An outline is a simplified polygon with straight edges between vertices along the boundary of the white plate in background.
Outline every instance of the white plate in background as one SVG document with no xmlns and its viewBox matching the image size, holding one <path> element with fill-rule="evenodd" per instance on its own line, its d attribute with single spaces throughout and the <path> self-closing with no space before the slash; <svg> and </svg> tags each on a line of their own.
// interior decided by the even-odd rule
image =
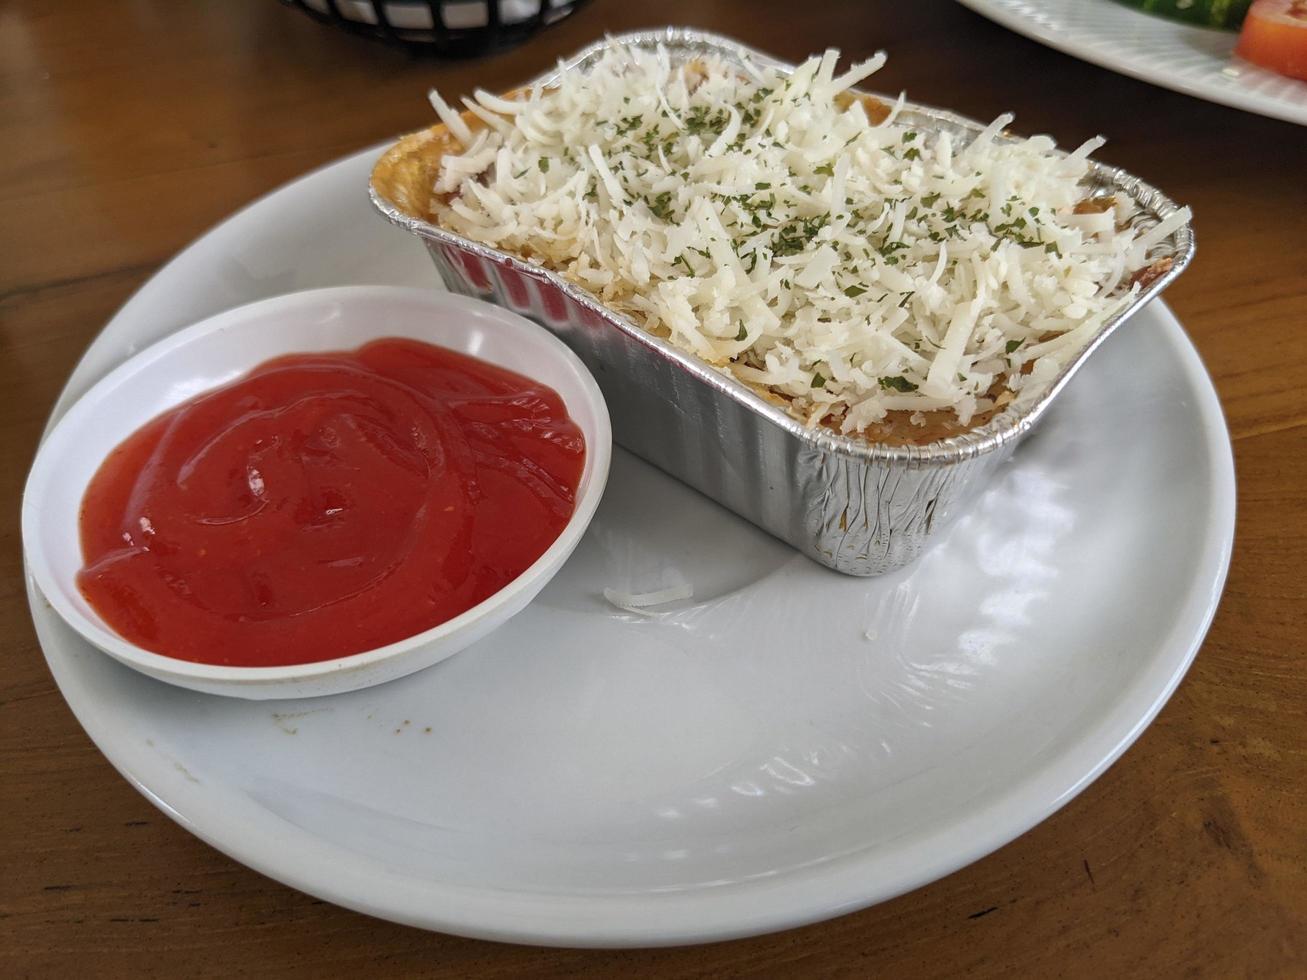
<svg viewBox="0 0 1307 980">
<path fill-rule="evenodd" d="M 1078 58 L 1166 88 L 1261 115 L 1307 125 L 1307 84 L 1260 68 L 1233 56 L 1237 33 L 1204 28 L 1145 13 L 1109 0 L 958 0 L 967 7 L 1012 30 Z"/>
<path fill-rule="evenodd" d="M 537 600 L 500 630 L 441 665 L 374 689 L 299 703 L 245 703 L 174 689 L 121 666 L 83 642 L 33 592 L 32 611 L 46 656 L 67 702 L 111 762 L 164 813 L 239 861 L 308 893 L 384 918 L 459 934 L 558 945 L 654 945 L 723 939 L 799 925 L 888 899 L 984 856 L 1066 804 L 1137 738 L 1185 673 L 1217 605 L 1233 538 L 1234 486 L 1231 449 L 1211 382 L 1173 315 L 1156 302 L 1106 343 L 974 508 L 916 565 L 878 579 L 852 579 L 824 569 L 628 454 L 615 451 L 607 494 L 577 552 Z M 75 371 L 57 411 L 135 349 L 209 313 L 276 293 L 342 283 L 436 284 L 422 244 L 372 213 L 365 191 L 373 149 L 306 176 L 223 222 L 159 272 L 111 321 Z M 602 588 L 645 591 L 686 580 L 696 595 L 659 618 L 629 616 L 603 602 Z"/>
</svg>

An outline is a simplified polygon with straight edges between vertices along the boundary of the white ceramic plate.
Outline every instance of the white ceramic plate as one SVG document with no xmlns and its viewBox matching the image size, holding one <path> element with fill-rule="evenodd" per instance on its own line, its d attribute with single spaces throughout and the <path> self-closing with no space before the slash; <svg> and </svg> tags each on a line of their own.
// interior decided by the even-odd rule
<svg viewBox="0 0 1307 980">
<path fill-rule="evenodd" d="M 964 5 L 1014 31 L 1089 62 L 1176 91 L 1262 115 L 1307 125 L 1307 84 L 1253 66 L 1232 54 L 1237 34 L 1198 27 L 1141 12 L 1109 0 L 960 0 Z"/>
<path fill-rule="evenodd" d="M 1065 804 L 1123 751 L 1156 714 L 1186 670 L 1217 605 L 1231 546 L 1235 487 L 1229 443 L 1212 385 L 1174 317 L 1155 303 L 1097 353 L 986 496 L 919 564 L 880 579 L 851 579 L 823 569 L 628 454 L 615 452 L 606 497 L 574 556 L 532 605 L 495 633 L 441 665 L 384 686 L 309 702 L 258 705 L 186 692 L 143 677 L 87 646 L 34 595 L 33 615 L 54 676 L 82 725 L 123 775 L 179 823 L 245 864 L 312 894 L 375 915 L 443 931 L 507 940 L 572 945 L 672 944 L 760 933 L 832 916 L 902 893 L 991 852 Z M 75 373 L 59 409 L 137 347 L 218 309 L 283 291 L 350 282 L 433 284 L 434 273 L 420 243 L 371 214 L 365 191 L 370 151 L 301 179 L 226 221 L 165 267 L 111 321 Z M 638 592 L 687 580 L 696 596 L 655 619 L 620 613 L 600 597 L 604 586 Z"/>
</svg>

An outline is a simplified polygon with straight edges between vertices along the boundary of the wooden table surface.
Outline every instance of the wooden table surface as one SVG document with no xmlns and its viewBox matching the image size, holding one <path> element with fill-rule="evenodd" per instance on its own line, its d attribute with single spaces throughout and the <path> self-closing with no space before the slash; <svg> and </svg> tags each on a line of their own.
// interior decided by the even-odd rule
<svg viewBox="0 0 1307 980">
<path fill-rule="evenodd" d="M 667 0 L 655 6 L 600 0 L 523 47 L 485 60 L 439 64 L 323 28 L 269 0 L 181 4 L 157 0 L 13 0 L 0 11 L 0 460 L 3 665 L 0 688 L 0 975 L 442 974 L 477 977 L 744 974 L 1307 976 L 1307 217 L 1307 130 L 1184 97 L 1092 67 L 1014 35 L 945 0 L 797 3 L 792 0 Z M 430 122 L 424 90 L 506 89 L 602 32 L 677 22 L 719 30 L 791 59 L 833 44 L 858 57 L 884 47 L 891 57 L 876 86 L 986 119 L 1011 108 L 1024 132 L 1051 132 L 1064 146 L 1101 132 L 1112 141 L 1100 156 L 1150 179 L 1195 210 L 1198 259 L 1167 295 L 1215 379 L 1228 417 L 1240 485 L 1237 541 L 1223 603 L 1194 667 L 1152 728 L 1102 778 L 1055 816 L 995 854 L 941 881 L 881 906 L 783 934 L 692 949 L 597 952 L 521 948 L 432 934 L 371 919 L 302 895 L 234 863 L 177 827 L 123 781 L 84 735 L 53 684 L 32 630 L 21 569 L 17 500 L 47 412 L 80 354 L 117 307 L 179 248 L 239 207 L 290 178 L 360 147 Z"/>
</svg>

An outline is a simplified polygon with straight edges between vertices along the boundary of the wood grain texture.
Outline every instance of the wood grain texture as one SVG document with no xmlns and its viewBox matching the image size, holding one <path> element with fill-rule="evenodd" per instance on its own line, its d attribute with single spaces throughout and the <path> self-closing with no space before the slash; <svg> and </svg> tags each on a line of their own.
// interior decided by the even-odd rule
<svg viewBox="0 0 1307 980">
<path fill-rule="evenodd" d="M 327 30 L 269 0 L 181 5 L 158 0 L 13 0 L 0 11 L 0 424 L 0 624 L 5 642 L 0 698 L 0 976 L 440 975 L 481 977 L 750 975 L 849 976 L 1307 976 L 1307 302 L 1307 130 L 1241 113 L 1121 78 L 1019 38 L 944 0 L 796 3 L 791 0 L 667 0 L 655 7 L 601 0 L 522 48 L 477 62 L 434 63 Z M 982 118 L 1012 108 L 1021 128 L 1073 144 L 1099 131 L 1112 139 L 1102 158 L 1133 170 L 1194 207 L 1200 249 L 1193 267 L 1167 294 L 1217 382 L 1234 440 L 1239 482 L 1238 534 L 1225 599 L 1195 666 L 1157 722 L 1109 772 L 1057 815 L 987 859 L 906 897 L 826 923 L 758 939 L 687 949 L 604 953 L 520 948 L 423 933 L 325 905 L 240 867 L 171 823 L 116 774 L 84 735 L 54 687 L 34 637 L 23 591 L 16 501 L 45 416 L 77 357 L 120 303 L 173 252 L 218 220 L 289 178 L 367 144 L 429 123 L 424 88 L 503 90 L 602 34 L 662 22 L 714 28 L 791 59 L 835 43 L 855 57 L 886 47 L 892 58 L 876 85 Z"/>
</svg>

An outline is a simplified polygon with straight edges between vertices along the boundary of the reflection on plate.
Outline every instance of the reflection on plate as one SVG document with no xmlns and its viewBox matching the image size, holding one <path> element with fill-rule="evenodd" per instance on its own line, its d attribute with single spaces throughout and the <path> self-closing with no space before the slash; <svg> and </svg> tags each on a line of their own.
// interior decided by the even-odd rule
<svg viewBox="0 0 1307 980">
<path fill-rule="evenodd" d="M 1307 83 L 1278 75 L 1233 57 L 1236 33 L 1197 27 L 1138 11 L 1108 0 L 960 0 L 964 5 L 1010 29 L 1079 58 L 1125 74 L 1196 97 L 1267 116 L 1307 125 Z"/>
<path fill-rule="evenodd" d="M 616 452 L 608 492 L 577 554 L 527 611 L 445 664 L 379 688 L 310 702 L 260 705 L 198 695 L 153 682 L 90 650 L 35 597 L 32 610 L 53 674 L 80 721 L 120 771 L 181 824 L 246 864 L 303 890 L 372 914 L 445 931 L 511 940 L 578 945 L 658 944 L 726 938 L 801 924 L 882 900 L 943 875 L 995 849 L 1067 802 L 1136 738 L 1182 677 L 1213 613 L 1228 559 L 1233 517 L 1233 474 L 1228 440 L 1210 382 L 1173 316 L 1156 303 L 1107 344 L 977 505 L 917 565 L 877 579 L 849 579 L 810 562 L 638 459 Z M 422 246 L 370 214 L 363 194 L 372 151 L 314 173 L 234 216 L 168 265 L 113 319 L 77 370 L 62 405 L 135 347 L 215 310 L 275 292 L 343 282 L 433 283 Z M 696 595 L 650 618 L 624 613 L 600 599 L 604 587 L 640 592 L 686 581 Z"/>
</svg>

